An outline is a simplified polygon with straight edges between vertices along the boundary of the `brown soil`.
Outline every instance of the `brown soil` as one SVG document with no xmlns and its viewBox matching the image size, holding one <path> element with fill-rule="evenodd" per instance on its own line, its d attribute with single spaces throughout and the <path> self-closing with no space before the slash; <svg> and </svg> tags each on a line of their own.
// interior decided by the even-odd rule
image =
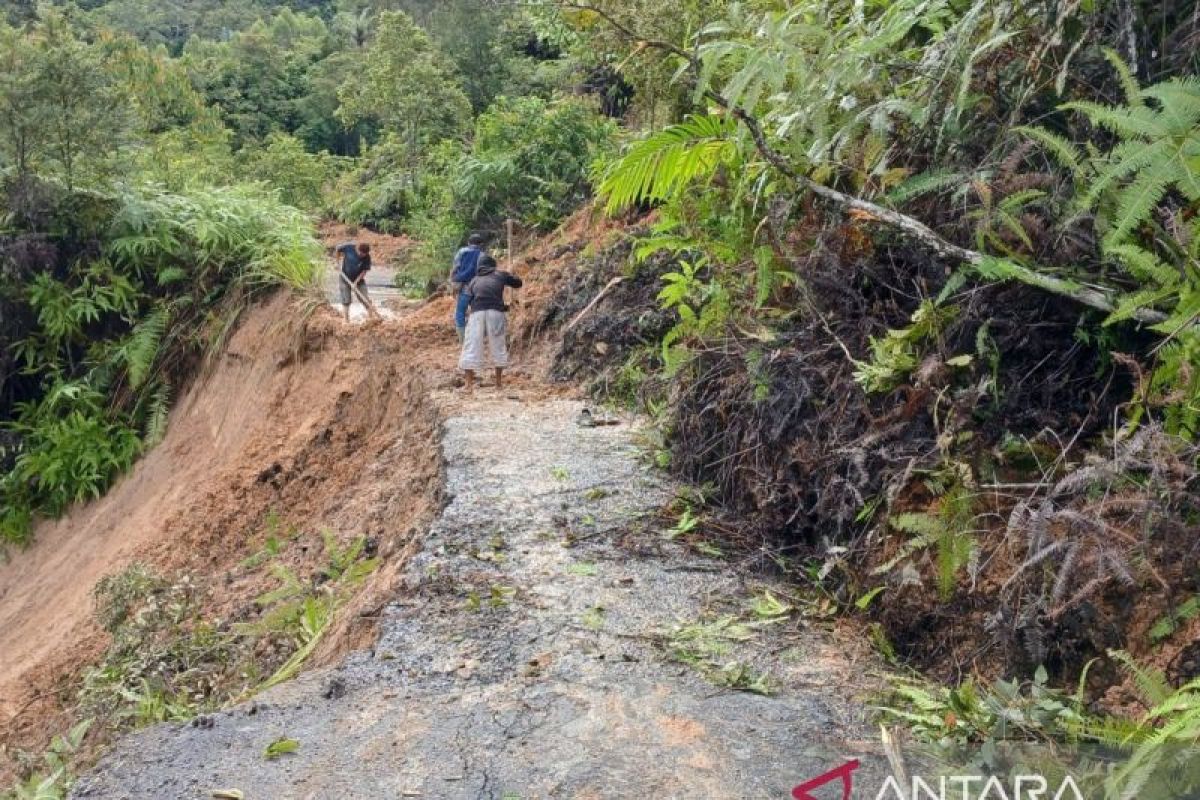
<svg viewBox="0 0 1200 800">
<path fill-rule="evenodd" d="M 426 399 L 420 377 L 400 368 L 408 340 L 399 330 L 363 341 L 362 332 L 343 329 L 323 312 L 301 327 L 289 322 L 294 310 L 288 297 L 280 295 L 249 311 L 210 376 L 197 382 L 174 411 L 167 439 L 101 500 L 76 509 L 67 518 L 40 526 L 35 545 L 0 568 L 0 687 L 0 727 L 5 745 L 33 749 L 64 727 L 80 670 L 102 652 L 107 639 L 93 620 L 92 586 L 137 560 L 163 575 L 185 573 L 221 587 L 205 616 L 229 619 L 270 587 L 269 573 L 236 570 L 237 565 L 262 547 L 268 514 L 276 514 L 284 525 L 297 525 L 316 546 L 303 546 L 299 569 L 315 567 L 322 531 L 331 531 L 343 542 L 364 534 L 377 542 L 385 563 L 338 624 L 338 635 L 327 637 L 326 655 L 369 636 L 369 625 L 354 612 L 378 602 L 414 533 L 424 528 L 436 504 L 439 469 L 435 446 L 436 417 Z"/>
<path fill-rule="evenodd" d="M 397 237 L 379 233 L 367 229 L 334 222 L 324 222 L 320 228 L 320 235 L 328 249 L 342 243 L 351 241 L 369 244 L 372 250 L 373 264 L 387 268 L 395 267 L 401 264 L 406 253 L 416 243 L 404 236 Z"/>
<path fill-rule="evenodd" d="M 190 575 L 216 588 L 206 618 L 242 618 L 257 596 L 274 587 L 268 572 L 238 567 L 262 548 L 271 516 L 278 526 L 301 531 L 287 563 L 299 576 L 315 571 L 321 560 L 321 534 L 330 530 L 343 542 L 365 535 L 377 546 L 382 564 L 350 604 L 343 607 L 311 663 L 317 666 L 374 640 L 374 614 L 390 595 L 402 566 L 440 504 L 439 416 L 429 392 L 458 385 L 452 299 L 443 296 L 418 304 L 397 304 L 398 320 L 349 327 L 325 307 L 303 320 L 294 301 L 282 292 L 247 310 L 223 352 L 174 407 L 167 438 L 101 499 L 74 509 L 61 520 L 39 524 L 33 546 L 0 566 L 0 786 L 12 776 L 17 751 L 40 752 L 52 736 L 70 725 L 81 673 L 102 655 L 109 639 L 94 620 L 93 588 L 99 580 L 139 561 L 160 575 Z M 559 237 L 566 245 L 543 242 L 516 260 L 516 270 L 529 281 L 513 312 L 517 363 L 506 375 L 504 396 L 530 399 L 571 393 L 570 386 L 548 386 L 539 378 L 548 359 L 535 343 L 534 327 L 565 259 L 596 234 L 583 214 Z M 328 246 L 349 239 L 371 242 L 379 263 L 401 268 L 409 240 L 329 225 L 321 230 Z"/>
</svg>

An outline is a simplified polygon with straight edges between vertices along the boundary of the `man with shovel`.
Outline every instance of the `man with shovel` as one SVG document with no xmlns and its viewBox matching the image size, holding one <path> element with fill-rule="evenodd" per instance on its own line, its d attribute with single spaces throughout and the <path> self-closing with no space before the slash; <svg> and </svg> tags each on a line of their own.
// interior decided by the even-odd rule
<svg viewBox="0 0 1200 800">
<path fill-rule="evenodd" d="M 345 321 L 350 322 L 350 307 L 353 298 L 357 298 L 372 317 L 379 317 L 378 313 L 369 298 L 366 283 L 366 274 L 371 268 L 370 244 L 364 243 L 350 243 L 340 244 L 334 251 L 343 259 L 339 272 L 339 293 Z"/>
</svg>

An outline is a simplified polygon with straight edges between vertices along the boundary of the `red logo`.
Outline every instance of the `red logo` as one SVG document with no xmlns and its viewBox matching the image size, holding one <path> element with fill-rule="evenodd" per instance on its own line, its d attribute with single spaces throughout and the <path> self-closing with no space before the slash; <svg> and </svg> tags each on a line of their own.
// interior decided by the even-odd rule
<svg viewBox="0 0 1200 800">
<path fill-rule="evenodd" d="M 819 800 L 809 793 L 809 792 L 840 778 L 842 787 L 842 800 L 850 800 L 852 789 L 852 772 L 860 766 L 860 760 L 852 759 L 840 766 L 806 782 L 795 787 L 792 791 L 792 797 L 796 800 Z"/>
</svg>

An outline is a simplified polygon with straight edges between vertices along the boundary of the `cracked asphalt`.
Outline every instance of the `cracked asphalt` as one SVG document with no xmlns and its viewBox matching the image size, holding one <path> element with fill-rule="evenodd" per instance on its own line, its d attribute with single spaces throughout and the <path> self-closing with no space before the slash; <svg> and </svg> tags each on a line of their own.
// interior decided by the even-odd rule
<svg viewBox="0 0 1200 800">
<path fill-rule="evenodd" d="M 664 537 L 658 513 L 674 490 L 640 460 L 632 424 L 582 429 L 574 423 L 582 404 L 570 401 L 519 402 L 485 392 L 471 401 L 441 398 L 446 413 L 442 443 L 449 502 L 407 567 L 403 584 L 385 611 L 374 648 L 352 654 L 338 668 L 315 671 L 214 716 L 202 726 L 161 724 L 124 738 L 73 790 L 74 798 L 211 798 L 213 790 L 238 789 L 247 800 L 418 798 L 530 800 L 549 798 L 790 798 L 794 786 L 854 758 L 864 761 L 860 778 L 885 772 L 863 704 L 853 695 L 865 685 L 831 636 L 793 613 L 765 620 L 748 611 L 748 602 L 768 585 Z M 737 630 L 699 658 L 687 654 L 685 632 Z M 764 676 L 771 693 L 757 694 L 722 685 L 721 675 Z M 280 736 L 299 740 L 299 752 L 269 761 L 262 754 Z"/>
</svg>

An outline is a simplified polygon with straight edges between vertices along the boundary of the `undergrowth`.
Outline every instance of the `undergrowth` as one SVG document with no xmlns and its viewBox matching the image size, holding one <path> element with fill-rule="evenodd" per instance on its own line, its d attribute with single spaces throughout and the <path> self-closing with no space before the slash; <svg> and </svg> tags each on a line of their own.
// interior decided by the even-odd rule
<svg viewBox="0 0 1200 800">
<path fill-rule="evenodd" d="M 1137 29 L 1149 16 L 1114 22 L 1111 7 L 977 3 L 812 1 L 772 10 L 731 4 L 679 44 L 631 36 L 675 67 L 694 104 L 664 128 L 645 133 L 597 170 L 600 201 L 611 216 L 653 213 L 630 239 L 586 265 L 603 272 L 563 289 L 561 317 L 569 319 L 616 275 L 626 282 L 565 337 L 557 373 L 585 376 L 610 397 L 652 413 L 655 462 L 711 491 L 709 508 L 690 509 L 679 525 L 704 524 L 802 581 L 819 583 L 846 613 L 862 613 L 889 655 L 955 685 L 978 669 L 980 683 L 952 701 L 981 714 L 971 725 L 992 725 L 1004 703 L 1083 716 L 1082 701 L 1066 702 L 1051 687 L 1089 677 L 1086 703 L 1131 680 L 1108 651 L 1161 660 L 1154 647 L 1183 652 L 1170 633 L 1194 618 L 1196 544 L 1197 432 L 1197 244 L 1200 240 L 1200 85 L 1186 67 L 1152 70 L 1129 49 L 1110 50 L 1115 26 Z M 1195 658 L 1175 658 L 1171 685 L 1186 687 L 1196 678 Z M 1067 726 L 1039 719 L 1026 734 L 1067 737 Z M 985 682 L 1007 675 L 1032 676 L 1024 691 Z M 1124 751 L 1156 741 L 1157 714 Z"/>
<path fill-rule="evenodd" d="M 1139 664 L 1124 651 L 1109 654 L 1130 676 L 1144 711 L 1131 717 L 1107 715 L 1088 709 L 1084 678 L 1072 694 L 1051 688 L 1045 668 L 1039 668 L 1029 682 L 998 680 L 982 686 L 970 681 L 951 688 L 908 679 L 896 681 L 890 697 L 880 709 L 884 720 L 904 725 L 945 771 L 1010 777 L 1018 774 L 1071 775 L 1086 796 L 1117 800 L 1191 797 L 1200 787 L 1200 744 L 1200 681 L 1192 681 L 1172 690 L 1162 673 Z"/>
<path fill-rule="evenodd" d="M 308 218 L 257 188 L 195 189 L 181 195 L 152 187 L 110 195 L 67 191 L 47 182 L 37 192 L 10 182 L 8 205 L 22 209 L 26 224 L 11 216 L 6 232 L 11 269 L 22 280 L 5 286 L 6 311 L 29 321 L 28 329 L 8 345 L 20 372 L 4 386 L 2 427 L 13 435 L 0 481 L 0 543 L 26 543 L 37 516 L 58 516 L 75 502 L 97 497 L 147 449 L 163 438 L 172 400 L 182 390 L 201 356 L 218 350 L 241 308 L 263 289 L 283 285 L 311 297 L 320 282 L 319 250 Z"/>
<path fill-rule="evenodd" d="M 342 544 L 330 531 L 321 535 L 320 560 L 310 574 L 298 572 L 308 536 L 296 528 L 283 535 L 270 518 L 263 549 L 239 566 L 239 578 L 256 576 L 276 585 L 234 618 L 214 616 L 212 609 L 220 604 L 219 593 L 191 575 L 162 576 L 138 562 L 101 580 L 94 589 L 96 619 L 111 639 L 99 661 L 84 670 L 72 714 L 83 722 L 53 742 L 44 757 L 21 756 L 25 774 L 20 784 L 0 796 L 6 800 L 55 800 L 66 796 L 77 762 L 122 732 L 161 722 L 187 721 L 253 695 L 290 678 L 300 670 L 331 625 L 338 608 L 375 569 L 379 560 L 367 554 L 367 538 L 358 536 Z"/>
</svg>

